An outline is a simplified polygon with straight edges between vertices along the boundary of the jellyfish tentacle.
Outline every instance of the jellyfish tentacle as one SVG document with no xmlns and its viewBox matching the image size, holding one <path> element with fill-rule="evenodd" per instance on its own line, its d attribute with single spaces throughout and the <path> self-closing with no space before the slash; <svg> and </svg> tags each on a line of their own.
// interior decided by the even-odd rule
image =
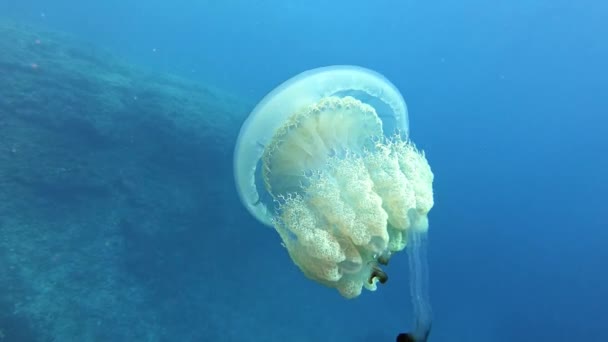
<svg viewBox="0 0 608 342">
<path fill-rule="evenodd" d="M 420 231 L 416 229 L 410 229 L 408 235 L 408 248 L 407 248 L 410 276 L 410 292 L 414 314 L 414 331 L 410 334 L 414 337 L 414 341 L 426 341 L 430 332 L 432 323 L 432 310 L 430 302 L 429 289 L 428 261 L 427 258 L 427 239 L 426 232 Z"/>
</svg>

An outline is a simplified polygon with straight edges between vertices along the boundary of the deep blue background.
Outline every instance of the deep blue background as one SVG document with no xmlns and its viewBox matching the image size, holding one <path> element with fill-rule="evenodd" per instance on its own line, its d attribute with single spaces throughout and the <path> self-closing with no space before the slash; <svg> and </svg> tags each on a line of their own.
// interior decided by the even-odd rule
<svg viewBox="0 0 608 342">
<path fill-rule="evenodd" d="M 409 106 L 412 138 L 426 153 L 435 173 L 436 206 L 431 213 L 431 293 L 437 321 L 433 341 L 608 341 L 608 271 L 608 211 L 606 207 L 608 164 L 608 40 L 608 3 L 601 1 L 529 0 L 461 1 L 219 1 L 176 0 L 172 1 L 83 0 L 19 1 L 0 0 L 0 13 L 28 22 L 73 33 L 87 40 L 106 47 L 140 65 L 208 82 L 241 96 L 252 105 L 281 81 L 309 68 L 334 64 L 358 64 L 384 73 L 402 91 Z M 389 270 L 392 276 L 389 286 L 354 301 L 343 301 L 336 293 L 319 289 L 290 266 L 282 249 L 269 249 L 258 261 L 274 263 L 287 269 L 280 286 L 290 286 L 296 309 L 309 302 L 328 304 L 321 313 L 313 303 L 310 315 L 328 315 L 328 326 L 338 326 L 337 331 L 356 336 L 374 328 L 386 340 L 410 320 L 400 303 L 407 303 L 407 279 L 405 255 L 395 258 Z M 244 236 L 252 242 L 276 238 L 252 220 L 243 223 Z M 301 321 L 304 332 L 312 327 Z M 267 300 L 272 313 L 273 298 Z"/>
</svg>

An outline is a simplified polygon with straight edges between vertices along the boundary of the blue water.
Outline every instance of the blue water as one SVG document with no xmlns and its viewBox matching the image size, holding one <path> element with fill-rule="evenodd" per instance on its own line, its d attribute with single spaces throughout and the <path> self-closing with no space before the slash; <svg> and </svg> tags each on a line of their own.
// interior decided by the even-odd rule
<svg viewBox="0 0 608 342">
<path fill-rule="evenodd" d="M 608 271 L 608 210 L 606 206 L 608 165 L 608 25 L 608 2 L 547 0 L 446 1 L 270 1 L 118 0 L 96 1 L 0 1 L 0 14 L 13 20 L 68 33 L 109 50 L 135 64 L 159 72 L 167 72 L 224 89 L 252 108 L 262 96 L 289 77 L 313 67 L 337 64 L 356 64 L 381 72 L 401 90 L 409 107 L 412 140 L 426 153 L 435 174 L 435 206 L 430 214 L 430 290 L 435 319 L 430 341 L 608 341 Z M 359 299 L 346 301 L 336 293 L 304 278 L 280 246 L 277 235 L 248 216 L 243 207 L 233 202 L 220 213 L 202 210 L 199 215 L 215 219 L 192 236 L 171 237 L 171 228 L 164 227 L 167 255 L 185 259 L 168 263 L 196 264 L 195 254 L 180 254 L 183 246 L 201 241 L 217 259 L 211 263 L 209 283 L 188 284 L 181 273 L 201 269 L 158 266 L 156 277 L 169 279 L 164 286 L 145 293 L 142 321 L 158 330 L 141 340 L 157 340 L 154 334 L 170 331 L 167 341 L 279 341 L 292 337 L 296 341 L 390 341 L 410 324 L 406 254 L 396 256 L 389 267 L 390 281 L 375 293 L 365 292 Z M 144 269 L 155 249 L 143 250 L 135 268 Z M 225 307 L 220 299 L 208 305 L 196 301 L 214 296 L 228 299 Z M 221 329 L 201 329 L 212 320 L 225 322 Z M 218 177 L 232 177 L 230 168 L 209 172 Z M 226 197 L 235 196 L 235 188 L 227 187 Z M 141 279 L 130 286 L 147 288 Z M 104 329 L 122 331 L 124 326 L 109 326 Z M 192 295 L 197 292 L 211 293 L 210 297 Z M 176 298 L 168 310 L 167 298 Z M 124 325 L 135 324 L 131 315 Z M 85 341 L 84 334 L 72 341 Z"/>
</svg>

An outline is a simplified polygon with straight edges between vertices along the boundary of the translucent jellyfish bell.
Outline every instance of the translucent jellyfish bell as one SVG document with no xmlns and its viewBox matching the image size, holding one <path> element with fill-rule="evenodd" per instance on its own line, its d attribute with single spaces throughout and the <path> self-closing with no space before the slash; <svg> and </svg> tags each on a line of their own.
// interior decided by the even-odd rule
<svg viewBox="0 0 608 342">
<path fill-rule="evenodd" d="M 409 127 L 406 103 L 396 87 L 383 76 L 373 71 L 355 66 L 331 66 L 309 70 L 293 77 L 273 90 L 256 106 L 242 126 L 236 146 L 234 158 L 235 179 L 241 200 L 247 209 L 261 222 L 267 225 L 272 225 L 273 209 L 272 199 L 268 197 L 261 183 L 260 160 L 265 149 L 275 133 L 294 112 L 301 108 L 313 104 L 326 97 L 335 96 L 343 97 L 348 95 L 374 106 L 384 126 L 384 132 L 391 134 L 398 130 L 404 135 L 408 134 Z"/>
<path fill-rule="evenodd" d="M 275 228 L 293 261 L 307 277 L 339 291 L 345 298 L 357 297 L 363 288 L 374 291 L 378 282 L 383 283 L 388 278 L 380 268 L 393 253 L 403 250 L 412 232 L 426 233 L 428 226 L 427 214 L 433 205 L 432 172 L 424 155 L 409 141 L 407 108 L 399 91 L 384 77 L 372 71 L 352 66 L 338 66 L 315 69 L 298 75 L 279 86 L 265 97 L 255 108 L 241 128 L 235 151 L 234 168 L 236 183 L 243 204 L 260 221 Z"/>
</svg>

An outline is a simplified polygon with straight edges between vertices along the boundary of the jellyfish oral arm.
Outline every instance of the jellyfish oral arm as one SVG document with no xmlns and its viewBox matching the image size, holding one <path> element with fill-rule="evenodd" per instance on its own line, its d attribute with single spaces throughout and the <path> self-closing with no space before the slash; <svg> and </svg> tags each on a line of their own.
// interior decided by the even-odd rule
<svg viewBox="0 0 608 342">
<path fill-rule="evenodd" d="M 417 229 L 410 229 L 408 236 L 408 255 L 410 275 L 410 292 L 414 314 L 414 329 L 411 334 L 415 341 L 426 341 L 430 332 L 432 321 L 432 313 L 428 287 L 429 279 L 428 272 L 427 249 L 427 240 L 426 231 L 421 231 Z"/>
</svg>

